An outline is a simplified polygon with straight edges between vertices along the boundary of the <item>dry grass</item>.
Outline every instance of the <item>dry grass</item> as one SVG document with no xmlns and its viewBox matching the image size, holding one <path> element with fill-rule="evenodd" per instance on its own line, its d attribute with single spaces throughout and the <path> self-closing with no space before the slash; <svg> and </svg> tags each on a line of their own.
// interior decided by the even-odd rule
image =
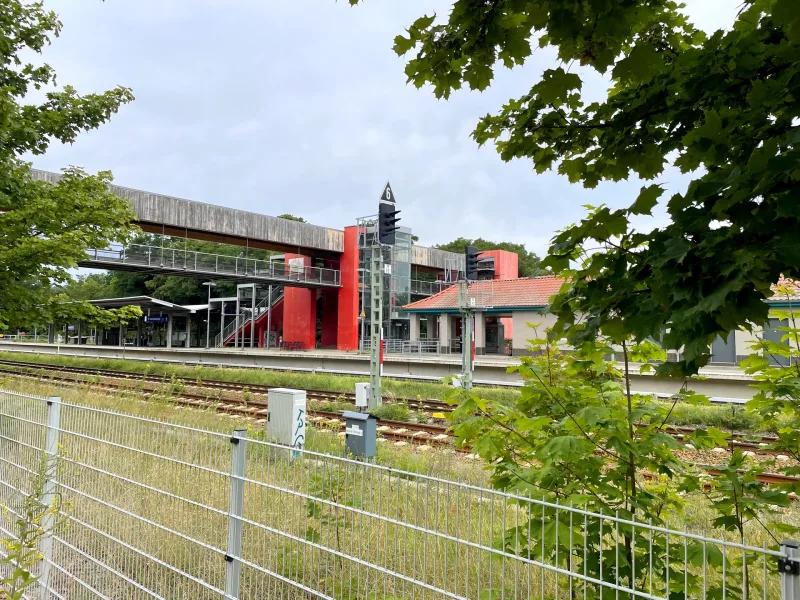
<svg viewBox="0 0 800 600">
<path fill-rule="evenodd" d="M 142 401 L 133 394 L 123 396 L 85 389 L 67 389 L 17 380 L 2 382 L 2 387 L 40 396 L 60 395 L 64 402 L 164 421 L 157 424 L 66 406 L 62 414 L 62 458 L 59 480 L 70 503 L 70 527 L 55 545 L 58 563 L 111 598 L 151 598 L 124 577 L 169 598 L 219 598 L 218 594 L 174 570 L 224 588 L 231 457 L 230 431 L 237 428 L 248 429 L 247 457 L 242 559 L 260 567 L 243 566 L 241 598 L 306 598 L 309 594 L 281 579 L 286 578 L 335 598 L 403 598 L 442 597 L 404 579 L 381 572 L 383 568 L 469 598 L 506 598 L 553 597 L 557 585 L 563 594 L 578 585 L 509 556 L 501 559 L 489 549 L 498 548 L 505 532 L 517 526 L 518 535 L 505 538 L 509 551 L 521 551 L 527 534 L 528 510 L 489 491 L 477 492 L 463 487 L 313 454 L 292 460 L 286 450 L 264 444 L 263 424 L 251 420 L 173 406 L 168 400 Z M 378 459 L 381 464 L 479 485 L 487 480 L 483 467 L 450 453 L 384 447 Z M 0 438 L 1 477 L 24 481 L 25 474 L 7 464 L 35 464 L 38 452 Z M 671 517 L 672 526 L 699 532 L 706 528 L 713 514 L 706 502 L 691 498 L 684 514 Z M 0 434 L 41 448 L 42 428 L 0 418 Z M 308 437 L 309 449 L 342 456 L 341 437 L 319 430 Z M 93 597 L 80 585 L 59 574 L 55 581 L 66 598 Z M 66 544 L 72 544 L 101 559 L 124 578 L 93 565 Z M 755 523 L 748 525 L 749 541 L 756 546 L 769 540 Z M 19 405 L 18 412 L 39 423 L 43 415 Z M 554 542 L 547 541 L 544 560 L 554 565 Z M 782 518 L 800 525 L 800 515 L 794 506 Z M 127 544 L 128 548 L 103 536 L 100 530 Z M 575 571 L 580 571 L 580 551 L 573 558 Z M 552 509 L 544 509 L 548 522 L 556 521 Z M 613 529 L 609 521 L 605 542 L 610 543 Z M 568 558 L 562 553 L 557 563 L 566 568 Z M 208 432 L 181 430 L 176 423 Z M 533 560 L 542 559 L 537 545 Z M 579 551 L 581 539 L 572 540 Z M 543 509 L 535 505 L 535 518 Z M 607 570 L 614 560 L 607 557 Z"/>
</svg>

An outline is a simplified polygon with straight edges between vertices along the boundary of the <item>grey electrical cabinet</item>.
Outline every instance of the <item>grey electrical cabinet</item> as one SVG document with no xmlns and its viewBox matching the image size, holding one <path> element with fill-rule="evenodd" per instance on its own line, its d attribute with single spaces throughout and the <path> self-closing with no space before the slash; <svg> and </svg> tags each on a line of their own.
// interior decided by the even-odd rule
<svg viewBox="0 0 800 600">
<path fill-rule="evenodd" d="M 306 432 L 306 391 L 281 388 L 273 388 L 268 391 L 268 413 L 267 434 L 268 440 L 296 448 L 303 448 Z"/>
<path fill-rule="evenodd" d="M 345 435 L 346 445 L 349 452 L 356 457 L 371 458 L 375 457 L 376 453 L 377 424 L 378 418 L 366 413 L 348 411 L 343 413 L 346 423 L 346 430 Z"/>
</svg>

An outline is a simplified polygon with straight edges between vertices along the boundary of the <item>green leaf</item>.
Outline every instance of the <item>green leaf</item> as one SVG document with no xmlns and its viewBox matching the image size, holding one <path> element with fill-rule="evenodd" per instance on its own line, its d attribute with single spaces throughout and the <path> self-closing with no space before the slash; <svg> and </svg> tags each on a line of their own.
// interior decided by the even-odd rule
<svg viewBox="0 0 800 600">
<path fill-rule="evenodd" d="M 641 44 L 636 44 L 627 57 L 619 61 L 612 72 L 614 78 L 626 83 L 642 82 L 651 79 L 663 66 L 664 59 L 651 45 L 639 43 Z"/>
<path fill-rule="evenodd" d="M 320 539 L 321 539 L 320 534 L 317 530 L 310 526 L 306 531 L 304 536 L 306 540 L 310 541 L 314 543 L 319 543 Z"/>
<path fill-rule="evenodd" d="M 399 57 L 404 55 L 415 46 L 415 40 L 405 37 L 401 35 L 397 35 L 394 40 L 393 50 Z"/>
<path fill-rule="evenodd" d="M 582 439 L 571 436 L 559 436 L 551 439 L 545 444 L 539 453 L 542 458 L 554 461 L 563 461 L 567 462 L 579 459 L 589 453 L 593 447 L 590 443 Z"/>
<path fill-rule="evenodd" d="M 639 195 L 634 203 L 629 210 L 630 213 L 636 215 L 650 215 L 658 202 L 659 197 L 664 193 L 664 189 L 659 184 L 654 184 L 646 187 L 642 187 Z"/>
<path fill-rule="evenodd" d="M 544 72 L 541 82 L 535 86 L 539 99 L 547 105 L 554 104 L 558 105 L 563 101 L 572 90 L 581 89 L 582 82 L 579 76 L 573 73 L 567 73 L 564 69 L 560 67 L 556 69 L 549 69 Z"/>
</svg>

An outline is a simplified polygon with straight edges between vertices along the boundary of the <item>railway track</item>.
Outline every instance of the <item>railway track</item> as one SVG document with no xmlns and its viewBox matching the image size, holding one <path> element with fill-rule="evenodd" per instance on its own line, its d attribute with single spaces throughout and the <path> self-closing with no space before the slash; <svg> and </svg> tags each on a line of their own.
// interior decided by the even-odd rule
<svg viewBox="0 0 800 600">
<path fill-rule="evenodd" d="M 83 375 L 144 381 L 162 384 L 168 381 L 165 377 L 161 376 L 117 370 L 60 366 L 18 361 L 0 360 L 0 366 L 8 366 L 16 368 L 26 368 L 38 371 L 47 369 Z M 246 390 L 251 394 L 267 395 L 269 390 L 278 387 L 260 384 L 254 384 L 217 380 L 199 379 L 197 385 L 217 390 L 242 393 Z M 384 402 L 403 402 L 427 412 L 452 412 L 453 407 L 444 401 L 433 399 L 421 400 L 417 399 L 395 398 L 389 395 L 384 395 Z M 355 392 L 336 392 L 306 389 L 308 399 L 314 401 L 346 401 L 355 404 Z M 192 385 L 191 380 L 184 378 L 179 378 L 185 385 Z"/>
<path fill-rule="evenodd" d="M 0 360 L 0 366 L 14 367 L 20 369 L 29 369 L 31 374 L 43 375 L 49 366 L 48 373 L 55 371 L 85 376 L 100 377 L 130 381 L 142 381 L 164 386 L 172 381 L 166 377 L 118 370 L 54 366 L 18 361 Z M 180 383 L 190 386 L 194 385 L 219 391 L 226 391 L 235 393 L 267 396 L 269 391 L 277 386 L 204 379 L 193 382 L 187 379 L 178 379 Z M 764 448 L 778 439 L 774 436 L 755 436 L 733 435 L 730 445 L 762 454 L 775 454 L 779 452 Z M 307 399 L 313 401 L 346 401 L 355 404 L 355 394 L 347 392 L 335 392 L 307 389 Z M 454 408 L 443 401 L 433 400 L 414 401 L 418 405 L 426 412 L 451 412 Z M 669 434 L 680 440 L 686 438 L 696 430 L 692 427 L 670 426 L 664 428 L 664 432 Z M 437 435 L 446 429 L 437 425 L 409 424 L 419 430 L 426 427 L 435 428 L 429 432 Z M 386 402 L 403 401 L 403 399 L 393 399 L 389 396 L 385 396 Z M 338 414 L 328 411 L 315 411 L 330 416 Z M 13 373 L 15 372 L 0 368 L 0 372 Z M 193 394 L 181 393 L 185 398 Z M 26 373 L 20 370 L 19 374 Z M 397 421 L 394 423 L 407 423 Z"/>
<path fill-rule="evenodd" d="M 72 385 L 90 385 L 116 391 L 136 392 L 147 397 L 159 394 L 168 395 L 172 403 L 198 409 L 212 409 L 218 412 L 253 418 L 267 421 L 267 402 L 263 400 L 244 401 L 204 395 L 183 391 L 172 393 L 157 389 L 136 389 L 124 384 L 105 381 L 90 381 L 56 375 L 52 371 L 44 372 L 41 365 L 35 365 L 37 372 L 1 369 L 0 372 L 17 377 L 61 382 Z M 453 448 L 454 439 L 446 427 L 440 425 L 387 420 L 382 419 L 378 428 L 379 435 L 389 440 L 414 444 Z M 308 421 L 317 426 L 344 430 L 345 426 L 341 413 L 321 410 L 308 410 Z M 758 453 L 776 454 L 762 445 L 778 439 L 773 436 L 764 436 L 755 439 L 744 438 L 731 440 L 731 445 L 743 448 L 751 448 Z M 790 484 L 800 482 L 800 478 L 774 473 L 765 473 L 758 477 L 759 481 L 770 484 Z M 668 427 L 663 431 L 680 439 L 696 430 L 689 427 Z M 55 367 L 53 370 L 87 376 L 85 369 Z M 151 377 L 145 381 L 161 385 L 170 384 L 170 380 L 158 377 Z M 716 477 L 722 473 L 715 467 L 696 464 Z M 106 373 L 130 373 L 88 369 L 95 375 Z M 469 448 L 455 448 L 461 452 L 469 452 Z M 217 388 L 222 389 L 242 390 L 239 388 Z M 0 361 L 2 365 L 12 361 Z M 314 391 L 306 391 L 309 396 Z M 268 385 L 261 388 L 269 389 Z"/>
<path fill-rule="evenodd" d="M 172 403 L 199 409 L 213 409 L 218 412 L 266 420 L 268 413 L 268 403 L 264 400 L 253 400 L 247 401 L 222 398 L 183 391 L 171 392 L 157 389 L 137 389 L 124 384 L 107 381 L 89 381 L 56 375 L 52 372 L 42 373 L 35 373 L 28 371 L 13 371 L 4 369 L 0 372 L 17 377 L 60 382 L 72 385 L 88 385 L 116 391 L 136 392 L 148 397 L 159 394 L 169 396 Z M 452 447 L 454 439 L 449 433 L 447 427 L 435 424 L 417 423 L 382 419 L 378 428 L 379 434 L 387 439 L 423 445 L 448 446 Z M 336 428 L 343 431 L 346 427 L 341 413 L 313 409 L 307 411 L 309 422 L 322 427 Z M 171 382 L 158 379 L 158 385 L 168 384 Z"/>
</svg>

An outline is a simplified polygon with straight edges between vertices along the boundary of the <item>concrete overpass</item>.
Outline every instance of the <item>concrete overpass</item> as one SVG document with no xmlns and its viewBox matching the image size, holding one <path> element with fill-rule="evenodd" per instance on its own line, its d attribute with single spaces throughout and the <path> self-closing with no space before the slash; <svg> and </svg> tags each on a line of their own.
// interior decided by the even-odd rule
<svg viewBox="0 0 800 600">
<path fill-rule="evenodd" d="M 119 186 L 112 184 L 111 189 L 115 194 L 128 200 L 136 213 L 138 225 L 146 232 L 291 253 L 318 258 L 337 258 L 345 252 L 345 231 L 263 215 L 256 213 Z M 413 245 L 411 255 L 411 264 L 425 270 L 442 270 L 454 264 L 464 270 L 464 259 L 463 255 L 426 247 Z M 32 174 L 35 179 L 56 183 L 60 178 L 60 174 L 32 168 Z"/>
</svg>

